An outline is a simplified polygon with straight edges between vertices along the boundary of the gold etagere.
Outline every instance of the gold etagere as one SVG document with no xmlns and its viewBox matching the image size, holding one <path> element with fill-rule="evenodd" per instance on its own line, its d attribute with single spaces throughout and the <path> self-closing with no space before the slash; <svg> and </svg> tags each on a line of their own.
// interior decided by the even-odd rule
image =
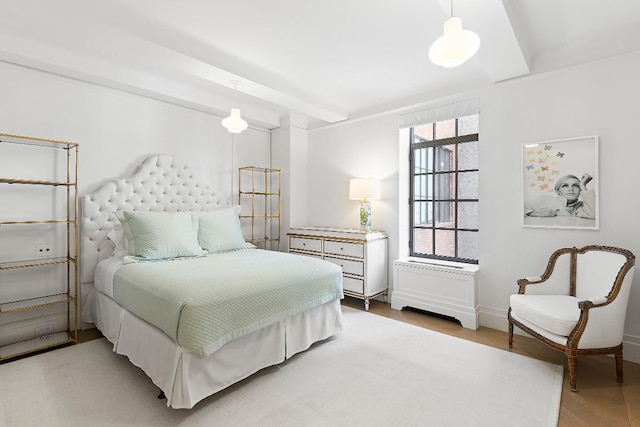
<svg viewBox="0 0 640 427">
<path fill-rule="evenodd" d="M 245 232 L 249 235 L 248 241 L 260 248 L 279 251 L 280 236 L 281 182 L 281 169 L 265 167 L 247 166 L 238 168 L 238 185 L 239 191 L 238 202 L 241 207 L 240 219 L 244 229 L 249 229 Z"/>
<path fill-rule="evenodd" d="M 0 184 L 21 185 L 37 185 L 59 187 L 66 187 L 66 218 L 59 218 L 21 221 L 17 220 L 0 221 L 0 227 L 9 226 L 35 227 L 46 224 L 53 225 L 62 225 L 66 227 L 66 255 L 50 257 L 46 255 L 36 259 L 0 262 L 0 275 L 4 271 L 21 269 L 44 268 L 59 265 L 66 265 L 66 285 L 62 283 L 59 291 L 22 299 L 5 300 L 4 293 L 0 288 L 0 315 L 36 310 L 59 305 L 66 305 L 66 330 L 60 330 L 52 325 L 38 333 L 37 327 L 34 336 L 25 336 L 18 340 L 0 345 L 0 361 L 13 358 L 49 348 L 77 342 L 79 321 L 78 304 L 78 222 L 78 144 L 72 142 L 7 134 L 0 133 L 0 144 L 18 144 L 48 149 L 59 149 L 66 150 L 66 178 L 62 180 L 30 179 L 11 177 L 0 177 Z"/>
</svg>

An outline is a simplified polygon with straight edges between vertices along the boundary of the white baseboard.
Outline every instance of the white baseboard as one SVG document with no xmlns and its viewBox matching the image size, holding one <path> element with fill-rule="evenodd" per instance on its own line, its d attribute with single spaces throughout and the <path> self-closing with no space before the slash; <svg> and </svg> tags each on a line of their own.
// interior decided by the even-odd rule
<svg viewBox="0 0 640 427">
<path fill-rule="evenodd" d="M 486 327 L 502 331 L 508 331 L 507 310 L 481 306 L 479 307 L 480 326 Z M 640 337 L 629 335 L 623 335 L 623 360 L 640 364 Z M 527 336 L 529 335 L 517 328 L 514 328 L 514 333 L 520 335 Z"/>
<path fill-rule="evenodd" d="M 640 364 L 640 337 L 629 335 L 623 335 L 623 360 L 632 362 Z"/>
<path fill-rule="evenodd" d="M 507 311 L 502 309 L 492 308 L 483 306 L 479 306 L 480 326 L 483 326 L 503 331 L 508 331 Z"/>
</svg>

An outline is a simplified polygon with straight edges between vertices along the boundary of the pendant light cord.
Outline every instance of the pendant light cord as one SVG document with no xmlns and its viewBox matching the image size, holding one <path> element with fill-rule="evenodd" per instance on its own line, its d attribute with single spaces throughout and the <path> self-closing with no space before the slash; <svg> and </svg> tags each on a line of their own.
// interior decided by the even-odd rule
<svg viewBox="0 0 640 427">
<path fill-rule="evenodd" d="M 237 101 L 238 93 L 237 86 L 239 82 L 240 81 L 235 80 L 232 80 L 231 83 L 233 84 L 234 88 L 234 108 L 237 108 Z"/>
</svg>

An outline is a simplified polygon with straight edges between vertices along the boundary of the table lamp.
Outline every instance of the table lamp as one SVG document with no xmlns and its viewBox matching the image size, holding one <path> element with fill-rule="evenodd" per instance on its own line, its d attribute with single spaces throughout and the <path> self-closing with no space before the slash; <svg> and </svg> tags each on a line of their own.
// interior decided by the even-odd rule
<svg viewBox="0 0 640 427">
<path fill-rule="evenodd" d="M 355 178 L 350 180 L 349 198 L 352 200 L 360 200 L 360 230 L 371 231 L 371 205 L 370 200 L 381 200 L 380 180 L 371 178 Z"/>
</svg>

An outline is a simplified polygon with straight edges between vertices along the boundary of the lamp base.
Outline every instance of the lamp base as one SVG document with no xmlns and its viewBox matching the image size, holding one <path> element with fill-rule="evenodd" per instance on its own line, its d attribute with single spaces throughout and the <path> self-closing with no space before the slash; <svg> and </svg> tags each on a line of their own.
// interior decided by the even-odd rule
<svg viewBox="0 0 640 427">
<path fill-rule="evenodd" d="M 371 231 L 371 203 L 363 200 L 360 204 L 360 230 Z"/>
</svg>

